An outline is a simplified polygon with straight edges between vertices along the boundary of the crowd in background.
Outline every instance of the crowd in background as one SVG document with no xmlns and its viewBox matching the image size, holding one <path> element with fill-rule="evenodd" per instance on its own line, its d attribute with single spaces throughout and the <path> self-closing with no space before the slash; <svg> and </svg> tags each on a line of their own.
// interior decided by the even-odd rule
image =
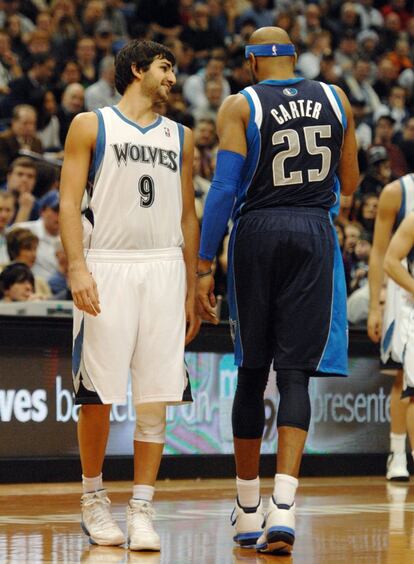
<svg viewBox="0 0 414 564">
<path fill-rule="evenodd" d="M 4 269 L 0 277 L 3 300 L 70 298 L 65 257 L 59 240 L 59 173 L 65 139 L 71 121 L 79 112 L 117 103 L 120 98 L 114 87 L 114 56 L 129 38 L 152 39 L 166 44 L 175 54 L 177 82 L 167 103 L 160 105 L 157 111 L 192 128 L 195 136 L 194 181 L 197 215 L 202 223 L 204 201 L 214 172 L 217 146 L 216 115 L 223 99 L 249 85 L 251 80 L 243 49 L 251 33 L 258 27 L 273 25 L 285 28 L 297 48 L 297 75 L 340 86 L 349 97 L 355 117 L 361 175 L 360 184 L 354 197 L 341 197 L 340 211 L 335 223 L 342 249 L 349 296 L 367 291 L 367 271 L 379 194 L 388 182 L 414 170 L 414 0 L 305 1 L 299 0 L 137 0 L 129 2 L 112 0 L 0 0 L 0 264 Z M 226 293 L 227 237 L 216 260 L 216 288 L 221 295 Z M 27 289 L 17 296 L 11 291 L 15 280 Z"/>
</svg>

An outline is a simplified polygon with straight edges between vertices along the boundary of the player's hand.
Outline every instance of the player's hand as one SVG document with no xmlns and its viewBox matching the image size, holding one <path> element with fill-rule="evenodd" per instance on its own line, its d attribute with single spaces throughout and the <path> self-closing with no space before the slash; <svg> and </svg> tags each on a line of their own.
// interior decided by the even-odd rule
<svg viewBox="0 0 414 564">
<path fill-rule="evenodd" d="M 218 324 L 219 322 L 216 311 L 216 299 L 214 293 L 214 276 L 211 274 L 198 279 L 197 301 L 198 311 L 199 314 L 203 320 L 208 321 L 214 324 Z"/>
<path fill-rule="evenodd" d="M 95 281 L 90 273 L 85 269 L 69 272 L 70 287 L 74 303 L 77 308 L 93 316 L 97 316 L 101 311 L 99 301 L 98 289 Z"/>
<path fill-rule="evenodd" d="M 367 330 L 369 338 L 375 343 L 377 343 L 380 341 L 382 333 L 382 315 L 380 310 L 370 310 L 368 315 Z"/>
<path fill-rule="evenodd" d="M 187 326 L 186 330 L 185 341 L 185 345 L 192 341 L 197 335 L 200 329 L 201 323 L 201 319 L 196 310 L 196 305 L 195 294 L 191 295 L 187 295 L 185 306 Z"/>
</svg>

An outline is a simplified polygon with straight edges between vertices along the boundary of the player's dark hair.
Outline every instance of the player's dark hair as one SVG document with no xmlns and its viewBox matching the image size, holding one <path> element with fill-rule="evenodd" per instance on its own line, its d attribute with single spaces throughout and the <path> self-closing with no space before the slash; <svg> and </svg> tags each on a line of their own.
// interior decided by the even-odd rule
<svg viewBox="0 0 414 564">
<path fill-rule="evenodd" d="M 175 58 L 171 50 L 161 44 L 147 40 L 133 40 L 129 42 L 117 53 L 115 61 L 115 87 L 122 96 L 131 82 L 135 79 L 131 69 L 131 65 L 135 65 L 137 69 L 147 71 L 151 64 L 156 58 L 168 60 L 174 67 L 175 63 Z"/>
</svg>

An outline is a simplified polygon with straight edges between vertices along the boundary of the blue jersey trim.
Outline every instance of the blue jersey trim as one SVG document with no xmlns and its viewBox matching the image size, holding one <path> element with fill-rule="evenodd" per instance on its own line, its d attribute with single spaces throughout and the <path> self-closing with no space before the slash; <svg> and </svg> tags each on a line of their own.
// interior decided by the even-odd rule
<svg viewBox="0 0 414 564">
<path fill-rule="evenodd" d="M 333 221 L 339 214 L 340 208 L 340 183 L 339 179 L 337 175 L 334 176 L 334 181 L 333 192 L 335 196 L 335 203 L 331 206 L 330 210 L 330 214 Z"/>
<path fill-rule="evenodd" d="M 241 184 L 237 196 L 237 200 L 233 212 L 233 221 L 245 203 L 247 192 L 257 168 L 261 151 L 261 139 L 260 132 L 255 122 L 256 113 L 253 101 L 249 93 L 243 90 L 241 92 L 245 97 L 249 105 L 250 111 L 250 115 L 248 125 L 246 132 L 247 150 L 247 154 L 246 159 L 241 177 L 245 179 Z"/>
<path fill-rule="evenodd" d="M 283 80 L 270 79 L 259 82 L 258 84 L 263 85 L 288 85 L 295 84 L 304 80 L 304 77 L 294 77 L 296 78 L 292 78 Z"/>
<path fill-rule="evenodd" d="M 400 208 L 397 215 L 396 222 L 396 227 L 398 227 L 403 220 L 406 214 L 406 190 L 403 178 L 400 179 L 401 193 L 401 203 Z"/>
<path fill-rule="evenodd" d="M 182 168 L 183 153 L 184 139 L 184 127 L 182 124 L 178 123 L 177 122 L 179 138 L 180 150 L 180 172 Z"/>
<path fill-rule="evenodd" d="M 328 85 L 334 96 L 340 109 L 342 118 L 342 123 L 344 130 L 347 128 L 347 121 L 346 114 L 344 109 L 343 104 L 338 94 L 333 85 L 330 84 Z"/>
<path fill-rule="evenodd" d="M 106 139 L 106 134 L 104 122 L 101 110 L 97 109 L 93 111 L 97 115 L 98 121 L 98 128 L 96 142 L 92 162 L 90 166 L 88 177 L 89 182 L 93 184 L 97 173 L 101 165 L 104 156 Z"/>
<path fill-rule="evenodd" d="M 234 225 L 230 236 L 228 248 L 228 271 L 227 276 L 228 296 L 230 329 L 234 347 L 234 360 L 236 366 L 243 366 L 243 348 L 240 333 L 240 329 L 238 309 L 235 278 L 234 273 L 234 255 L 235 241 L 238 224 L 238 221 Z"/>
<path fill-rule="evenodd" d="M 155 121 L 151 124 L 145 127 L 140 126 L 135 122 L 134 122 L 126 117 L 116 106 L 110 106 L 113 111 L 125 122 L 139 130 L 140 132 L 144 134 L 158 126 L 161 122 L 163 117 L 159 116 L 158 116 Z"/>
</svg>

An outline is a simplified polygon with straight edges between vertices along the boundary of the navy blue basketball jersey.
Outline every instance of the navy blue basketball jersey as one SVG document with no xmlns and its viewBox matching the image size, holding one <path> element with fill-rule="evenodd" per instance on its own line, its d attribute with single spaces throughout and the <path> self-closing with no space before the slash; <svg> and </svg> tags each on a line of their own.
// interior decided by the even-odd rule
<svg viewBox="0 0 414 564">
<path fill-rule="evenodd" d="M 326 84 L 301 78 L 296 78 L 282 81 L 267 80 L 245 89 L 241 92 L 246 98 L 250 107 L 250 118 L 246 134 L 248 150 L 233 215 L 234 219 L 248 211 L 285 206 L 290 207 L 314 207 L 330 210 L 339 203 L 339 183 L 336 174 L 342 148 L 346 119 L 342 104 L 334 88 Z"/>
</svg>

